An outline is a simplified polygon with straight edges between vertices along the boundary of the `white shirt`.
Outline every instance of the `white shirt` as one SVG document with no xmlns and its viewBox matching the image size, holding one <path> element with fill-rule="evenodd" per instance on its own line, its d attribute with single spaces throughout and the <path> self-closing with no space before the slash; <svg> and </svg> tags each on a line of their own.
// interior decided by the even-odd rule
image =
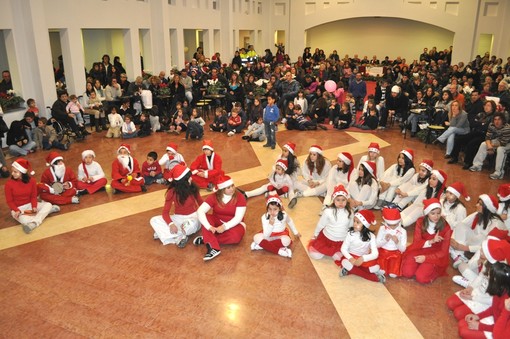
<svg viewBox="0 0 510 339">
<path fill-rule="evenodd" d="M 361 239 L 360 233 L 354 231 L 352 232 L 348 232 L 346 237 L 342 245 L 341 250 L 343 256 L 347 259 L 353 258 L 352 254 L 363 257 L 364 262 L 374 260 L 378 258 L 378 251 L 376 243 L 376 239 L 375 235 L 371 234 L 370 236 L 370 240 L 365 242 Z"/>
<path fill-rule="evenodd" d="M 318 222 L 313 236 L 317 237 L 322 229 L 325 236 L 329 239 L 333 241 L 344 241 L 347 235 L 349 228 L 352 226 L 354 213 L 352 212 L 350 218 L 346 209 L 338 209 L 335 207 L 331 207 L 324 210 L 321 217 Z M 335 209 L 336 211 L 336 217 L 335 214 Z"/>
<path fill-rule="evenodd" d="M 406 249 L 407 243 L 407 233 L 405 229 L 399 224 L 396 228 L 392 228 L 384 224 L 382 224 L 379 229 L 376 240 L 378 247 L 386 250 L 393 251 L 398 250 L 403 253 Z M 386 235 L 396 236 L 398 239 L 398 243 L 395 243 L 390 237 L 390 240 L 386 240 Z"/>
</svg>

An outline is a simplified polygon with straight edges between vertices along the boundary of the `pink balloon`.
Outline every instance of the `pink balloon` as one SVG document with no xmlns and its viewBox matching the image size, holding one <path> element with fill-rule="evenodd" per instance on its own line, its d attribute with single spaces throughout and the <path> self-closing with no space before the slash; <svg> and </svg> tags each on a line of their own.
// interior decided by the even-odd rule
<svg viewBox="0 0 510 339">
<path fill-rule="evenodd" d="M 337 88 L 337 87 L 336 83 L 332 80 L 329 80 L 325 82 L 325 89 L 329 92 L 334 92 Z"/>
</svg>

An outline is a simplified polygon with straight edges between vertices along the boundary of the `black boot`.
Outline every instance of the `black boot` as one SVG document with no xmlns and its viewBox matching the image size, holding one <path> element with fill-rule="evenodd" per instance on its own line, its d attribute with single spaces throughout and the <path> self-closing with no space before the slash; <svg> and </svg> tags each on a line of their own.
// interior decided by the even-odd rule
<svg viewBox="0 0 510 339">
<path fill-rule="evenodd" d="M 98 122 L 96 118 L 94 117 L 96 116 L 90 115 L 90 126 L 92 131 L 94 131 L 94 128 L 96 132 L 98 131 L 97 129 L 98 125 Z"/>
</svg>

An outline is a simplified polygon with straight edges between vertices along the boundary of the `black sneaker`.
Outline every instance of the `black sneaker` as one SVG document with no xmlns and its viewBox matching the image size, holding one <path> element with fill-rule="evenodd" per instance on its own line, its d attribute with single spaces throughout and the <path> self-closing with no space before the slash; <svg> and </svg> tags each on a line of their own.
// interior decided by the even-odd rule
<svg viewBox="0 0 510 339">
<path fill-rule="evenodd" d="M 180 248 L 184 248 L 186 245 L 189 239 L 190 238 L 186 235 L 184 235 L 177 244 L 177 247 Z"/>
<path fill-rule="evenodd" d="M 327 130 L 327 127 L 321 124 L 318 124 L 318 127 L 323 130 Z"/>
<path fill-rule="evenodd" d="M 208 244 L 207 243 L 208 251 L 204 257 L 203 260 L 206 261 L 212 260 L 214 258 L 220 254 L 221 254 L 221 251 L 213 248 Z"/>
<path fill-rule="evenodd" d="M 214 191 L 214 185 L 211 183 L 209 183 L 206 189 L 206 190 L 210 192 Z"/>
<path fill-rule="evenodd" d="M 145 193 L 146 191 L 147 193 L 147 187 L 144 185 L 141 186 L 141 191 Z"/>
<path fill-rule="evenodd" d="M 194 238 L 193 243 L 195 245 L 202 245 L 204 244 L 203 237 L 204 236 L 198 236 Z"/>
</svg>

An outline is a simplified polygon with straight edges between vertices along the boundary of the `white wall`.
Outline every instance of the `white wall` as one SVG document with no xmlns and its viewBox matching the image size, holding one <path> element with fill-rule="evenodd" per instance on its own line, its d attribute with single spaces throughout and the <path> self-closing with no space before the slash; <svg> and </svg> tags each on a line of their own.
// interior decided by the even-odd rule
<svg viewBox="0 0 510 339">
<path fill-rule="evenodd" d="M 337 21 L 317 26 L 308 30 L 306 46 L 312 47 L 312 52 L 316 47 L 324 50 L 327 56 L 335 49 L 342 58 L 346 54 L 352 57 L 355 53 L 361 58 L 366 55 L 371 59 L 374 54 L 382 61 L 386 55 L 393 59 L 399 56 L 406 59 L 409 64 L 413 59 L 418 59 L 424 47 L 430 48 L 435 46 L 440 50 L 448 49 L 453 43 L 453 32 L 423 23 L 410 20 L 395 18 L 356 18 Z"/>
</svg>

